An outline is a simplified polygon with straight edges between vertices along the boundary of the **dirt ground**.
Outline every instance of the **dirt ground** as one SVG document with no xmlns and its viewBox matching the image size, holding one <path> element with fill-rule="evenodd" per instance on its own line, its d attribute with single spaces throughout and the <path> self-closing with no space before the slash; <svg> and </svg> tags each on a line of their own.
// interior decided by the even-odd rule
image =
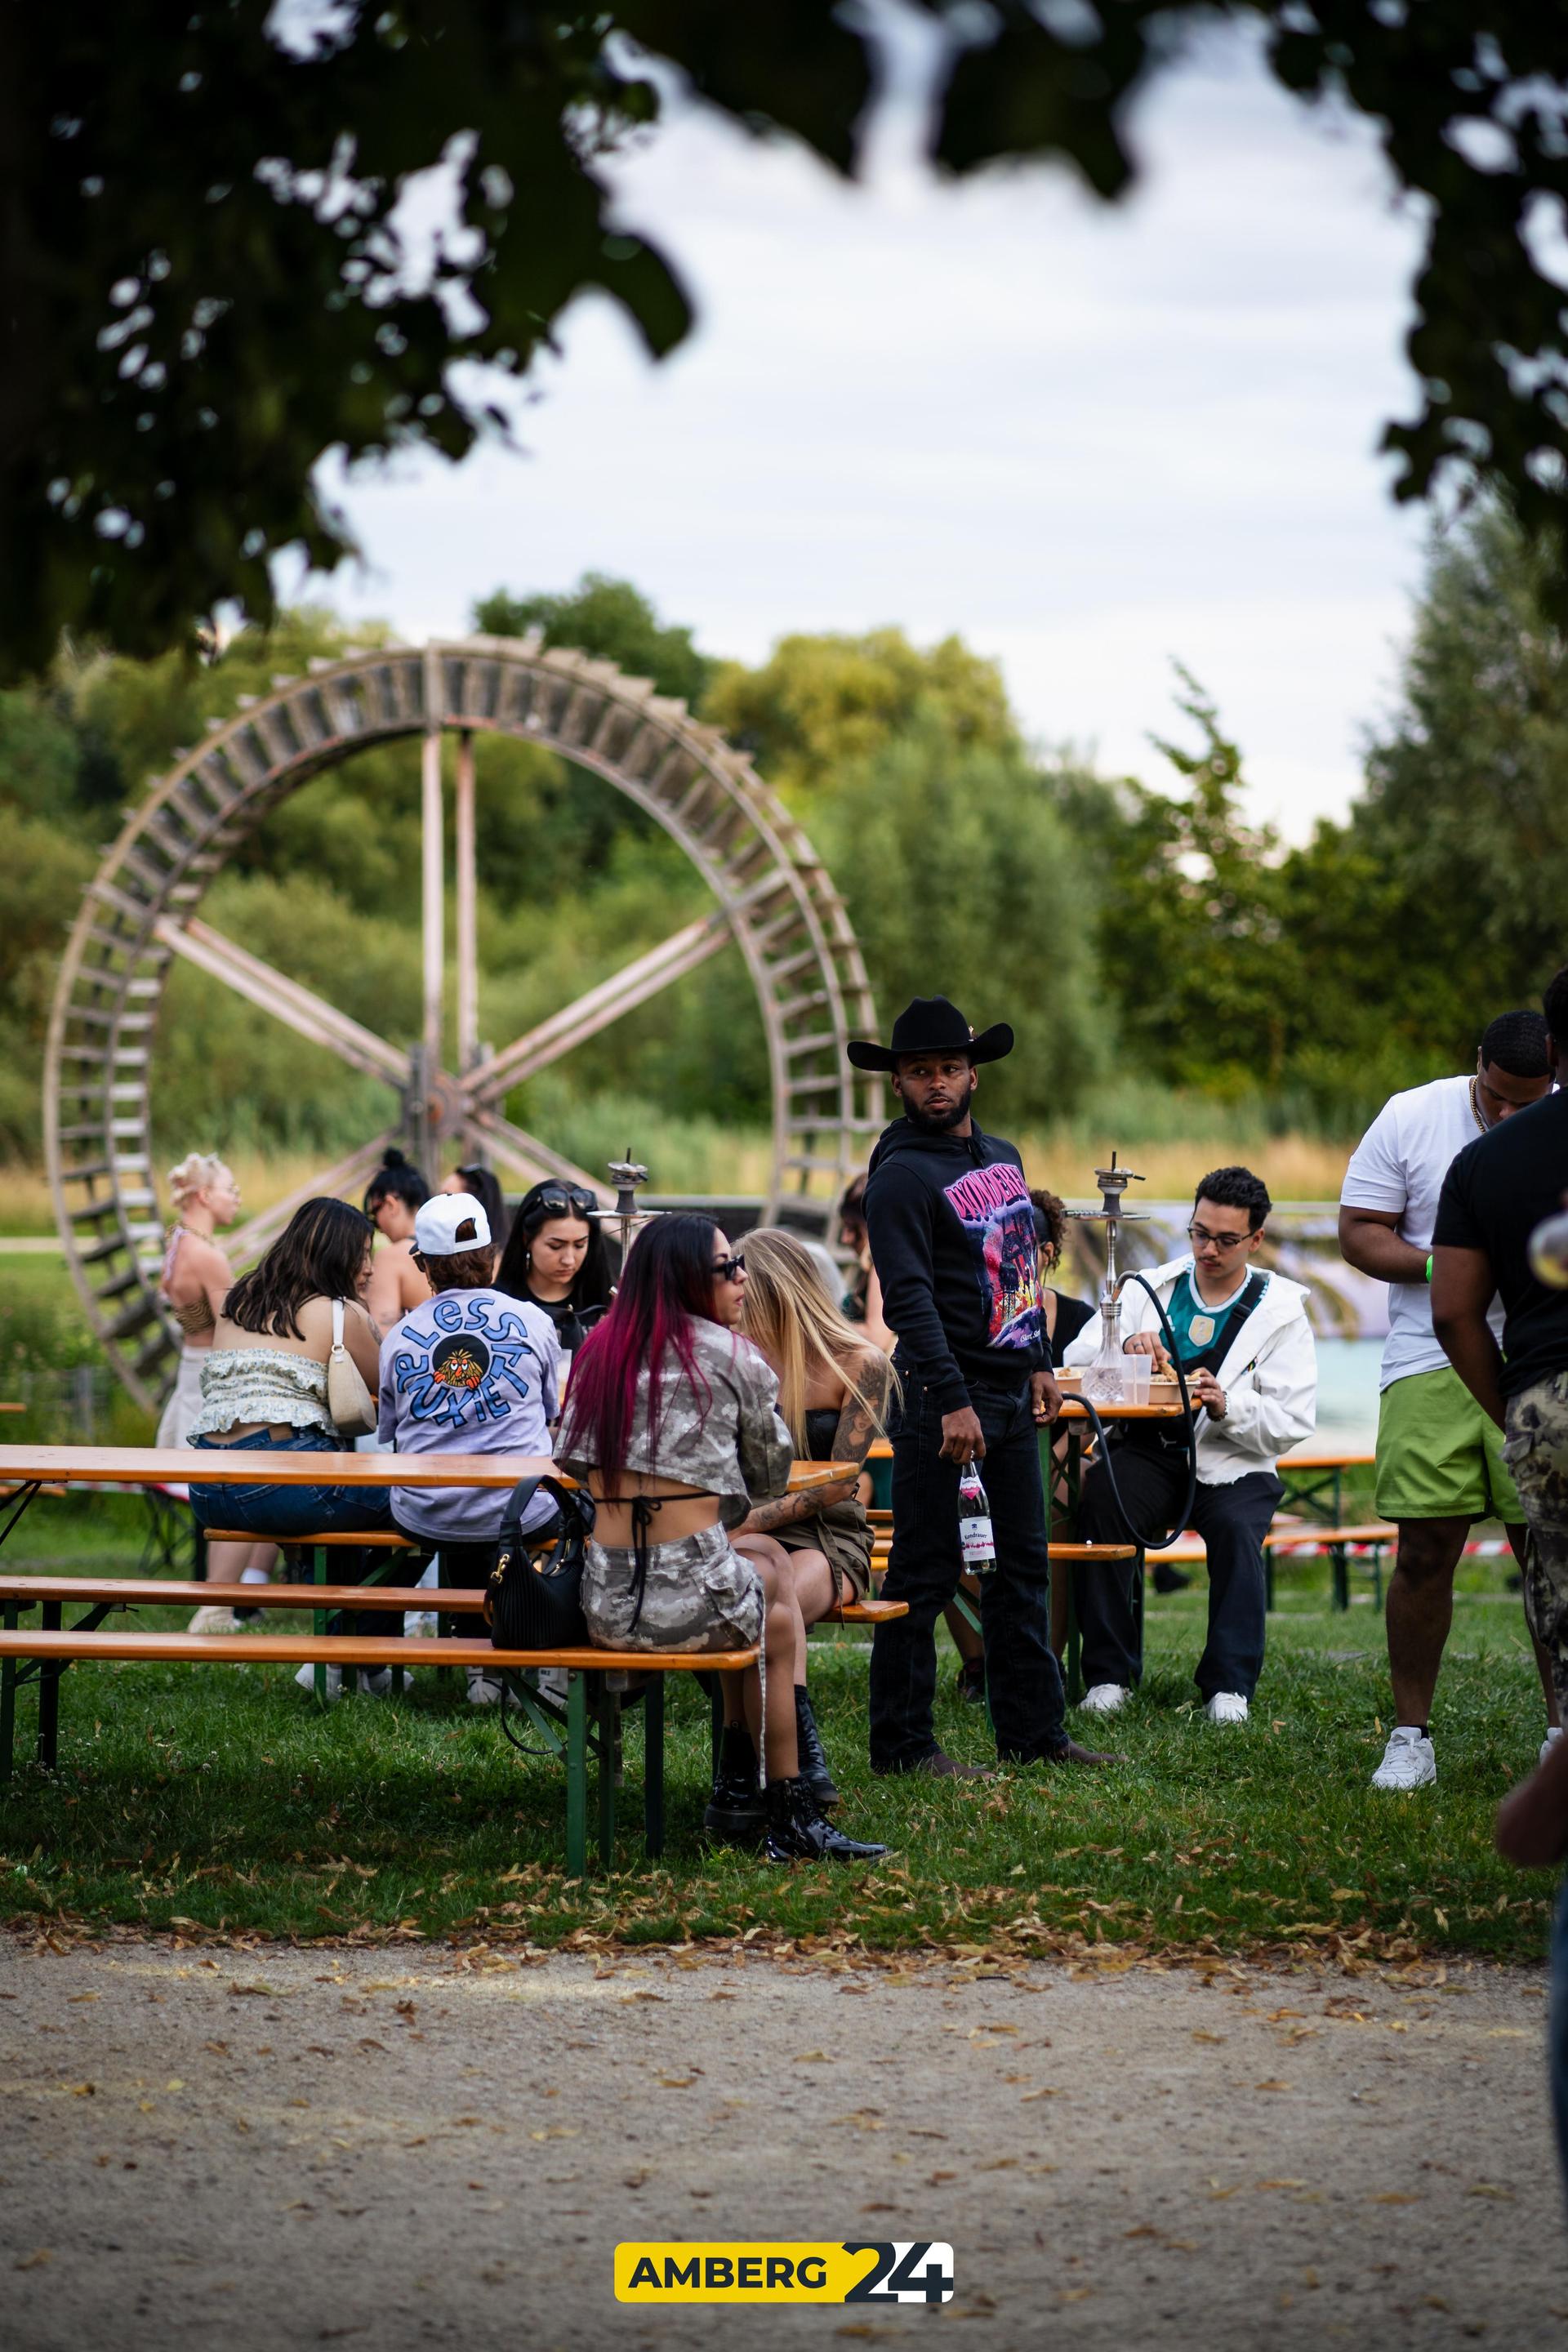
<svg viewBox="0 0 1568 2352">
<path fill-rule="evenodd" d="M 1075 1974 L 1050 1965 L 969 1980 L 952 1966 L 832 1973 L 729 1956 L 531 1961 L 460 1952 L 184 1951 L 132 1943 L 54 1955 L 0 1941 L 0 2270 L 6 2352 L 76 2352 L 91 2344 L 258 2352 L 362 2336 L 378 2347 L 769 2346 L 923 2341 L 952 2326 L 961 2349 L 1205 2347 L 1568 2346 L 1568 2263 L 1542 2076 L 1543 1985 L 1539 1976 L 1473 1967 L 1426 1985 L 1245 1967 Z M 938 2239 L 954 2246 L 955 2300 L 940 2309 L 624 2308 L 613 2301 L 612 2251 L 618 2239 Z"/>
</svg>

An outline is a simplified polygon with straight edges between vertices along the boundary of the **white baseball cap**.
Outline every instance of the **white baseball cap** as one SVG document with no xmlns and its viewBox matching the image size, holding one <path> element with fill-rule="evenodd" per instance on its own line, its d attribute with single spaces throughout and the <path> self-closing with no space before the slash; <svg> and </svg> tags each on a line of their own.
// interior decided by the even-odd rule
<svg viewBox="0 0 1568 2352">
<path fill-rule="evenodd" d="M 415 1246 L 425 1255 L 432 1257 L 451 1256 L 491 1245 L 492 1237 L 485 1209 L 478 1198 L 466 1192 L 435 1194 L 416 1213 Z"/>
</svg>

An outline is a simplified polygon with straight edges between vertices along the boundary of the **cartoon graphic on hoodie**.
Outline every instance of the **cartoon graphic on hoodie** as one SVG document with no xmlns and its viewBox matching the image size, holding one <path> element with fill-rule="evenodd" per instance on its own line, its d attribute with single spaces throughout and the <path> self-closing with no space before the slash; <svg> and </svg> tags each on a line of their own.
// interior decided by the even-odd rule
<svg viewBox="0 0 1568 2352">
<path fill-rule="evenodd" d="M 925 1132 L 901 1118 L 886 1129 L 872 1155 L 863 1206 L 889 1327 L 898 1335 L 898 1361 L 930 1391 L 943 1413 L 969 1403 L 969 1382 L 1014 1388 L 1050 1362 L 1045 1343 L 1033 1215 L 1019 1155 L 1012 1144 L 973 1129 L 968 1137 Z"/>
<path fill-rule="evenodd" d="M 1007 1160 L 967 1171 L 944 1188 L 944 1195 L 971 1240 L 988 1318 L 988 1343 L 994 1348 L 1031 1348 L 1039 1342 L 1041 1305 L 1037 1251 L 1032 1208 L 1021 1169 Z"/>
</svg>

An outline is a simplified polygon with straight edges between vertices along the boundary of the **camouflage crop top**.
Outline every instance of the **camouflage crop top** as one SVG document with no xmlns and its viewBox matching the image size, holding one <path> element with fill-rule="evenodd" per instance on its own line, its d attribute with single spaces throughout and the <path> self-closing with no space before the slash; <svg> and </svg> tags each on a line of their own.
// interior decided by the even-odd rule
<svg viewBox="0 0 1568 2352">
<path fill-rule="evenodd" d="M 783 1495 L 787 1489 L 794 1452 L 790 1434 L 776 1409 L 778 1384 L 774 1373 L 749 1340 L 705 1318 L 691 1318 L 694 1357 L 707 1393 L 686 1375 L 672 1349 L 666 1360 L 660 1391 L 660 1419 L 657 1437 L 648 1429 L 648 1371 L 640 1372 L 625 1467 L 630 1470 L 687 1485 L 720 1498 L 721 1523 L 728 1528 L 741 1524 L 754 1502 Z M 600 1465 L 581 1447 L 569 1391 L 556 1447 L 556 1462 L 571 1475 L 584 1480 Z"/>
</svg>

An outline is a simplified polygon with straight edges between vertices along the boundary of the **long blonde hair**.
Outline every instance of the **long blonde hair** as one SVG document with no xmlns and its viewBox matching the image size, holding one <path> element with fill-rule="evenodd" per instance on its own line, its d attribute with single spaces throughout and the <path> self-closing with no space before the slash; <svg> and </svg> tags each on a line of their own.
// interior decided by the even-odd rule
<svg viewBox="0 0 1568 2352">
<path fill-rule="evenodd" d="M 889 1388 L 897 1382 L 890 1365 L 845 1318 L 825 1290 L 814 1258 L 802 1243 L 789 1233 L 768 1227 L 746 1234 L 743 1249 L 747 1276 L 742 1302 L 742 1328 L 777 1370 L 780 1387 L 779 1410 L 789 1429 L 798 1456 L 806 1454 L 805 1394 L 812 1374 L 826 1370 L 835 1375 L 871 1418 L 881 1434 Z"/>
</svg>

